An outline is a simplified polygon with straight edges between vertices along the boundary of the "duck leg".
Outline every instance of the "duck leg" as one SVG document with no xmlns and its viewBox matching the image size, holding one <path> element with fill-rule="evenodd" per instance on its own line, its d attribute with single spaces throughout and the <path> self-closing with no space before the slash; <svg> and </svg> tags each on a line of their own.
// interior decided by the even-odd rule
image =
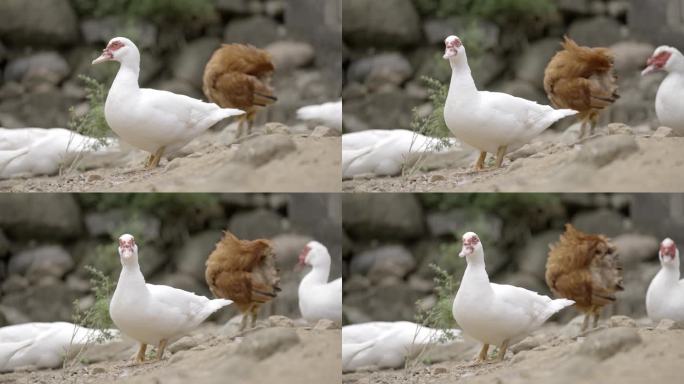
<svg viewBox="0 0 684 384">
<path fill-rule="evenodd" d="M 162 359 L 167 343 L 167 339 L 163 339 L 161 340 L 160 341 L 157 350 L 157 355 L 156 357 L 157 361 L 163 360 Z"/>
<path fill-rule="evenodd" d="M 145 355 L 147 346 L 147 344 L 143 343 L 141 343 L 135 360 L 136 363 L 143 363 L 145 359 Z"/>
<path fill-rule="evenodd" d="M 586 313 L 584 318 L 583 323 L 581 328 L 581 332 L 582 332 L 586 331 L 587 327 L 588 327 L 591 315 L 591 313 Z"/>
<path fill-rule="evenodd" d="M 152 169 L 157 167 L 158 166 L 165 149 L 164 145 L 163 147 L 161 147 L 156 151 L 152 157 L 151 161 L 148 164 L 148 169 Z"/>
<path fill-rule="evenodd" d="M 250 328 L 254 328 L 256 327 L 257 313 L 259 308 L 257 305 L 253 305 L 251 309 L 251 321 Z"/>
<path fill-rule="evenodd" d="M 509 341 L 508 339 L 503 342 L 499 349 L 497 360 L 500 362 L 504 360 L 507 349 L 508 347 Z"/>
<path fill-rule="evenodd" d="M 497 168 L 501 168 L 504 158 L 505 155 L 507 151 L 507 146 L 501 146 L 497 149 L 496 166 Z"/>
<path fill-rule="evenodd" d="M 595 307 L 593 315 L 593 328 L 597 328 L 600 316 L 600 309 L 599 307 Z"/>
<path fill-rule="evenodd" d="M 481 363 L 486 362 L 487 358 L 487 353 L 490 345 L 485 343 L 479 353 L 476 357 L 475 359 L 475 363 Z"/>
<path fill-rule="evenodd" d="M 486 157 L 487 152 L 481 151 L 477 161 L 475 165 L 474 170 L 477 172 L 481 171 L 484 167 L 484 164 Z"/>
<path fill-rule="evenodd" d="M 246 312 L 242 314 L 242 317 L 239 330 L 241 333 L 246 328 L 248 320 L 249 313 Z"/>
</svg>

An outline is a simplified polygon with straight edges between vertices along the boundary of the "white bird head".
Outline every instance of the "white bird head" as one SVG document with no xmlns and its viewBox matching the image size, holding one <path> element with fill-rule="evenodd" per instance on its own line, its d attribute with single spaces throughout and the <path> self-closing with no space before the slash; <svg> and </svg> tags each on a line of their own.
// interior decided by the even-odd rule
<svg viewBox="0 0 684 384">
<path fill-rule="evenodd" d="M 679 60 L 680 62 L 682 55 L 676 48 L 669 46 L 659 46 L 647 60 L 647 67 L 641 72 L 642 76 L 662 70 L 670 72 Z"/>
<path fill-rule="evenodd" d="M 445 44 L 445 52 L 443 58 L 451 60 L 451 58 L 457 57 L 461 53 L 465 51 L 461 40 L 458 36 L 451 35 L 446 38 L 444 42 Z"/>
<path fill-rule="evenodd" d="M 117 61 L 122 63 L 126 61 L 135 60 L 139 61 L 140 54 L 136 45 L 130 40 L 124 37 L 116 37 L 111 39 L 99 57 L 92 61 L 92 65 L 97 64 L 107 61 Z"/>
<path fill-rule="evenodd" d="M 474 254 L 478 250 L 482 250 L 482 245 L 478 235 L 473 232 L 468 232 L 463 235 L 463 244 L 461 252 L 459 253 L 459 257 L 466 257 Z"/>
<path fill-rule="evenodd" d="M 320 265 L 330 262 L 330 257 L 328 251 L 326 247 L 320 243 L 316 241 L 311 241 L 306 245 L 302 251 L 299 256 L 299 264 L 306 265 L 314 267 Z"/>
<path fill-rule="evenodd" d="M 659 256 L 661 263 L 661 265 L 669 267 L 675 267 L 679 270 L 679 252 L 673 240 L 668 237 L 661 242 L 659 252 Z"/>
<path fill-rule="evenodd" d="M 121 260 L 122 264 L 127 264 L 133 262 L 137 263 L 138 252 L 138 248 L 135 242 L 135 238 L 129 234 L 124 234 L 119 237 L 119 245 L 118 250 Z"/>
</svg>

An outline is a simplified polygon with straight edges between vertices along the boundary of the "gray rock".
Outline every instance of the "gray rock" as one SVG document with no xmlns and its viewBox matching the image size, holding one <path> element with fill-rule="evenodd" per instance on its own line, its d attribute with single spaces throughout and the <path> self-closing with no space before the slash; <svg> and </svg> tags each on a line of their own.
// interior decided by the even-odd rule
<svg viewBox="0 0 684 384">
<path fill-rule="evenodd" d="M 362 98 L 344 101 L 344 123 L 345 129 L 349 129 L 349 123 L 374 129 L 411 129 L 412 114 L 411 111 L 423 101 L 398 90 L 389 92 L 371 93 Z M 353 118 L 358 119 L 356 123 L 349 121 Z"/>
<path fill-rule="evenodd" d="M 349 293 L 344 296 L 344 310 L 346 318 L 355 320 L 370 319 L 373 321 L 415 321 L 415 305 L 416 301 L 423 298 L 424 294 L 415 291 L 403 282 L 396 285 L 389 285 L 372 287 L 365 291 L 360 291 Z"/>
<path fill-rule="evenodd" d="M 653 134 L 652 137 L 657 138 L 664 138 L 668 137 L 673 136 L 673 129 L 668 127 L 663 126 L 659 126 Z"/>
<path fill-rule="evenodd" d="M 673 330 L 684 329 L 684 322 L 682 321 L 675 321 L 671 319 L 663 319 L 657 324 L 656 329 L 659 330 Z"/>
<path fill-rule="evenodd" d="M 488 86 L 506 69 L 506 63 L 504 59 L 490 52 L 487 52 L 478 57 L 471 59 L 469 64 L 471 67 L 473 77 L 477 86 L 481 88 Z"/>
<path fill-rule="evenodd" d="M 599 360 L 604 360 L 615 355 L 620 352 L 626 351 L 641 343 L 642 340 L 638 333 L 637 328 L 619 327 L 617 328 L 610 328 L 593 333 L 588 336 L 581 345 L 577 354 L 597 357 Z"/>
<path fill-rule="evenodd" d="M 6 41 L 15 44 L 26 44 L 42 46 L 56 46 L 69 44 L 74 42 L 78 39 L 77 21 L 76 16 L 68 0 L 50 0 L 36 1 L 14 0 L 5 0 L 0 3 L 0 36 Z"/>
<path fill-rule="evenodd" d="M 300 342 L 300 339 L 295 330 L 291 328 L 266 328 L 254 332 L 247 335 L 237 349 L 237 353 L 252 356 L 258 360 L 262 360 L 278 352 L 284 352 Z"/>
<path fill-rule="evenodd" d="M 563 231 L 554 229 L 537 234 L 529 240 L 518 254 L 519 266 L 520 270 L 531 274 L 539 279 L 544 280 L 546 261 L 548 257 L 549 245 L 558 242 L 559 238 Z"/>
<path fill-rule="evenodd" d="M 271 161 L 279 159 L 296 150 L 296 145 L 294 141 L 291 137 L 283 135 L 274 134 L 272 135 L 259 136 L 248 140 L 241 144 L 235 154 L 234 160 L 247 163 L 257 167 L 261 166 Z"/>
<path fill-rule="evenodd" d="M 208 230 L 194 235 L 187 240 L 177 252 L 174 257 L 178 270 L 191 276 L 197 281 L 201 282 L 205 282 L 205 263 L 208 256 L 214 249 L 216 243 L 221 239 L 221 232 L 218 230 Z"/>
<path fill-rule="evenodd" d="M 578 19 L 571 24 L 568 29 L 568 36 L 575 40 L 578 44 L 593 47 L 607 47 L 627 37 L 623 34 L 621 25 L 615 20 L 611 18 L 601 16 L 587 19 Z"/>
<path fill-rule="evenodd" d="M 627 316 L 620 315 L 611 316 L 608 320 L 608 326 L 612 328 L 620 327 L 635 328 L 638 326 L 635 320 Z"/>
<path fill-rule="evenodd" d="M 31 284 L 27 278 L 23 276 L 14 274 L 10 274 L 2 283 L 2 286 L 1 286 L 3 294 L 7 294 L 17 292 L 21 292 L 27 289 Z"/>
<path fill-rule="evenodd" d="M 624 217 L 615 211 L 607 209 L 600 209 L 598 210 L 585 212 L 581 212 L 574 216 L 571 223 L 578 229 L 584 232 L 591 233 L 599 233 L 611 237 L 613 237 L 623 233 L 626 228 L 626 221 Z"/>
<path fill-rule="evenodd" d="M 248 4 L 248 0 L 215 0 L 215 6 L 219 12 L 231 15 L 241 15 L 248 14 L 250 10 Z"/>
<path fill-rule="evenodd" d="M 419 42 L 421 37 L 420 20 L 417 12 L 410 0 L 387 0 L 383 1 L 365 0 L 349 0 L 342 2 L 343 22 L 343 34 L 345 42 L 354 46 L 378 46 L 399 48 L 409 46 Z"/>
<path fill-rule="evenodd" d="M 298 256 L 308 242 L 314 240 L 311 237 L 297 234 L 283 234 L 275 236 L 271 240 L 273 245 L 274 251 L 277 256 L 278 264 L 282 269 L 292 269 L 298 262 Z"/>
<path fill-rule="evenodd" d="M 279 39 L 280 35 L 278 25 L 273 19 L 261 16 L 231 21 L 227 26 L 224 32 L 223 41 L 229 43 L 237 42 L 245 44 L 250 44 L 259 47 L 264 47 L 273 42 Z"/>
<path fill-rule="evenodd" d="M 220 45 L 220 40 L 213 37 L 204 37 L 192 41 L 180 49 L 178 55 L 173 59 L 171 67 L 172 72 L 175 78 L 185 81 L 199 89 L 202 89 L 202 80 L 204 69 L 212 54 Z"/>
<path fill-rule="evenodd" d="M 0 259 L 3 259 L 8 253 L 10 249 L 10 243 L 8 239 L 2 230 L 1 228 L 0 231 Z"/>
<path fill-rule="evenodd" d="M 350 266 L 350 270 L 352 274 L 360 274 L 367 275 L 371 281 L 376 282 L 387 276 L 393 276 L 402 278 L 415 268 L 416 263 L 410 251 L 401 245 L 388 245 L 358 253 L 352 260 Z"/>
<path fill-rule="evenodd" d="M 275 67 L 277 71 L 288 71 L 307 66 L 312 63 L 315 57 L 315 54 L 313 46 L 304 42 L 292 41 L 278 41 L 268 45 L 265 49 L 271 56 Z"/>
<path fill-rule="evenodd" d="M 59 246 L 42 246 L 40 247 L 23 251 L 13 256 L 10 260 L 8 269 L 10 274 L 18 274 L 27 276 L 29 280 L 34 282 L 44 275 L 60 278 L 75 266 L 70 254 L 63 248 Z"/>
<path fill-rule="evenodd" d="M 334 321 L 327 319 L 322 319 L 317 322 L 313 328 L 315 330 L 326 330 L 335 329 L 339 328 Z"/>
<path fill-rule="evenodd" d="M 639 150 L 636 140 L 633 136 L 623 135 L 613 135 L 611 136 L 597 137 L 586 142 L 582 147 L 577 155 L 577 161 L 594 165 L 600 167 L 602 167 L 614 161 L 628 156 L 635 153 Z"/>
<path fill-rule="evenodd" d="M 557 51 L 561 50 L 560 40 L 556 38 L 545 38 L 529 45 L 522 53 L 522 54 L 514 64 L 516 77 L 532 84 L 538 89 L 543 89 L 544 72 L 548 63 Z"/>
<path fill-rule="evenodd" d="M 4 78 L 7 82 L 11 81 L 22 82 L 26 84 L 37 84 L 42 82 L 46 82 L 52 84 L 58 84 L 69 75 L 70 69 L 68 64 L 65 59 L 56 52 L 51 51 L 33 54 L 29 56 L 15 59 L 9 62 L 4 73 Z"/>
<path fill-rule="evenodd" d="M 180 351 L 188 350 L 197 346 L 201 341 L 199 338 L 191 336 L 185 336 L 180 339 L 169 346 L 168 350 L 172 353 L 176 353 Z"/>
<path fill-rule="evenodd" d="M 72 321 L 72 305 L 76 297 L 75 293 L 70 291 L 66 285 L 61 283 L 50 284 L 34 286 L 20 292 L 8 294 L 3 297 L 3 305 L 17 310 L 22 315 L 27 317 L 33 321 L 53 322 L 54 321 Z"/>
<path fill-rule="evenodd" d="M 565 12 L 581 14 L 589 14 L 590 10 L 589 4 L 590 0 L 556 0 L 557 6 L 560 11 Z"/>
<path fill-rule="evenodd" d="M 269 316 L 268 319 L 268 323 L 270 327 L 291 328 L 295 327 L 294 326 L 294 321 L 291 319 L 285 316 L 277 315 L 273 315 L 275 316 Z"/>
<path fill-rule="evenodd" d="M 130 212 L 120 209 L 114 209 L 114 210 L 99 212 L 101 211 L 90 212 L 85 215 L 84 220 L 86 228 L 89 234 L 94 237 L 106 235 L 112 238 L 117 238 L 121 235 L 120 231 L 131 222 Z M 133 234 L 136 236 L 147 239 L 155 239 L 160 236 L 161 222 L 159 218 L 142 213 L 136 215 L 135 220 L 142 232 Z"/>
<path fill-rule="evenodd" d="M 646 61 L 654 51 L 655 47 L 648 43 L 643 43 L 631 41 L 624 41 L 613 44 L 610 48 L 614 56 L 614 67 L 620 76 L 621 77 L 631 75 L 640 70 L 645 66 Z"/>
<path fill-rule="evenodd" d="M 0 227 L 4 228 L 5 232 L 13 238 L 27 238 L 32 239 L 41 238 L 58 239 L 74 237 L 81 233 L 80 210 L 73 195 L 65 194 L 6 194 L 0 197 L 0 220 Z"/>
<path fill-rule="evenodd" d="M 398 85 L 402 84 L 412 75 L 413 71 L 412 67 L 408 60 L 402 55 L 396 52 L 384 53 L 364 58 L 353 62 L 349 68 L 347 75 L 350 81 L 357 81 L 365 84 L 371 89 L 377 89 L 387 83 Z"/>
<path fill-rule="evenodd" d="M 363 239 L 387 238 L 394 239 L 409 239 L 418 237 L 424 233 L 423 216 L 422 209 L 415 195 L 405 194 L 391 194 L 385 195 L 362 194 L 358 195 L 342 195 L 342 207 L 344 228 L 353 237 Z"/>
<path fill-rule="evenodd" d="M 25 94 L 15 99 L 5 100 L 0 106 L 0 113 L 10 113 L 17 119 L 23 122 L 30 127 L 63 127 L 67 126 L 69 119 L 68 109 L 79 101 L 67 96 L 58 89 L 51 86 L 47 86 L 30 93 Z"/>
<path fill-rule="evenodd" d="M 637 234 L 624 234 L 614 238 L 613 243 L 617 248 L 619 252 L 621 261 L 625 267 L 633 266 L 657 256 L 659 247 L 659 240 L 653 236 Z"/>
<path fill-rule="evenodd" d="M 157 44 L 157 36 L 158 32 L 157 28 L 153 23 L 140 19 L 119 17 L 117 16 L 108 16 L 103 18 L 93 19 L 87 19 L 81 22 L 80 27 L 81 32 L 84 39 L 88 44 L 103 43 L 108 43 L 110 39 L 116 36 L 125 36 L 130 39 L 141 49 L 152 47 Z"/>
<path fill-rule="evenodd" d="M 429 19 L 423 22 L 423 29 L 425 37 L 430 45 L 439 45 L 443 49 L 443 43 L 446 37 L 467 29 L 471 32 L 473 36 L 477 36 L 477 42 L 478 50 L 485 51 L 495 47 L 499 41 L 500 29 L 498 25 L 487 20 L 470 17 L 459 17 L 457 16 L 444 19 Z M 468 40 L 464 44 L 468 45 Z"/>
<path fill-rule="evenodd" d="M 276 235 L 282 233 L 285 227 L 284 219 L 272 211 L 262 209 L 258 209 L 253 211 L 235 213 L 230 219 L 228 227 L 231 232 L 239 238 L 249 239 L 266 238 L 271 238 Z"/>
<path fill-rule="evenodd" d="M 341 132 L 339 130 L 325 126 L 316 126 L 310 136 L 313 137 L 339 137 L 341 136 Z"/>
</svg>

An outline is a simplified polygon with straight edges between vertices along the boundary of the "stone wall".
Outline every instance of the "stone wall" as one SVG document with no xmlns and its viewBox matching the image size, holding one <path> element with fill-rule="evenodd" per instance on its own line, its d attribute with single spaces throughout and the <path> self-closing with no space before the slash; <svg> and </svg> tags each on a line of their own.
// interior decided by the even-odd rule
<svg viewBox="0 0 684 384">
<path fill-rule="evenodd" d="M 87 111 L 82 83 L 76 76 L 84 74 L 105 82 L 108 87 L 118 66 L 112 62 L 95 66 L 90 64 L 112 37 L 124 35 L 131 38 L 142 51 L 140 86 L 166 90 L 206 100 L 201 91 L 201 79 L 204 67 L 212 52 L 222 43 L 249 43 L 272 52 L 277 69 L 274 78 L 274 85 L 279 101 L 260 116 L 257 122 L 276 121 L 286 123 L 294 121 L 296 107 L 339 99 L 341 86 L 339 71 L 341 60 L 340 46 L 341 16 L 337 0 L 326 1 L 317 6 L 298 0 L 213 0 L 215 17 L 194 21 L 186 26 L 127 17 L 78 15 L 71 0 L 51 0 L 39 1 L 7 0 L 0 3 L 0 127 L 66 127 L 69 120 L 68 107 L 75 106 L 78 113 Z M 324 25 L 307 23 L 307 33 L 301 33 L 302 14 L 317 20 L 327 14 Z"/>
<path fill-rule="evenodd" d="M 204 278 L 205 261 L 224 230 L 228 229 L 242 239 L 269 238 L 273 240 L 282 279 L 282 291 L 277 299 L 261 310 L 264 315 L 279 314 L 294 318 L 299 318 L 297 290 L 300 279 L 309 269 L 296 267 L 299 253 L 308 241 L 315 239 L 328 246 L 333 259 L 331 276 L 340 277 L 341 258 L 340 203 L 339 196 L 328 194 L 265 195 L 260 194 L 194 195 L 123 195 L 7 194 L 0 198 L 0 325 L 32 321 L 71 320 L 72 302 L 77 298 L 84 309 L 93 303 L 86 265 L 94 266 L 106 273 L 116 282 L 121 267 L 116 250 L 118 237 L 125 232 L 133 233 L 139 244 L 141 269 L 148 282 L 166 284 L 211 297 Z M 220 315 L 224 319 L 236 314 L 236 309 L 231 308 Z"/>
<path fill-rule="evenodd" d="M 620 314 L 635 317 L 645 316 L 645 293 L 648 285 L 660 266 L 657 256 L 659 242 L 667 236 L 682 244 L 684 196 L 659 194 L 615 195 L 595 194 L 539 195 L 499 194 L 472 195 L 409 194 L 361 195 L 343 196 L 343 225 L 347 240 L 343 250 L 344 302 L 344 320 L 349 323 L 388 320 L 414 320 L 417 300 L 421 299 L 425 308 L 435 304 L 433 273 L 429 266 L 433 262 L 460 280 L 466 262 L 457 256 L 461 248 L 460 236 L 467 231 L 475 231 L 482 238 L 488 273 L 492 282 L 513 284 L 550 295 L 544 276 L 549 244 L 557 242 L 565 223 L 571 223 L 581 230 L 610 236 L 619 250 L 624 269 L 625 292 L 619 293 L 617 303 L 606 308 L 604 314 Z M 569 311 L 568 317 L 576 313 Z"/>
<path fill-rule="evenodd" d="M 611 47 L 616 57 L 615 67 L 619 77 L 621 99 L 603 114 L 601 123 L 618 122 L 650 129 L 656 127 L 654 104 L 655 93 L 663 75 L 641 78 L 640 71 L 657 45 L 672 44 L 681 47 L 684 33 L 684 6 L 680 0 L 557 0 L 555 13 L 529 22 L 490 20 L 464 14 L 445 16 L 419 13 L 418 0 L 375 1 L 371 0 L 344 0 L 343 38 L 345 46 L 344 66 L 345 130 L 350 132 L 368 129 L 409 129 L 414 107 L 422 117 L 432 111 L 421 77 L 426 75 L 447 83 L 450 76 L 448 62 L 442 59 L 444 38 L 452 33 L 461 37 L 469 54 L 469 63 L 479 89 L 501 91 L 542 103 L 549 104 L 542 85 L 545 66 L 558 49 L 563 35 L 567 34 L 582 45 Z"/>
</svg>

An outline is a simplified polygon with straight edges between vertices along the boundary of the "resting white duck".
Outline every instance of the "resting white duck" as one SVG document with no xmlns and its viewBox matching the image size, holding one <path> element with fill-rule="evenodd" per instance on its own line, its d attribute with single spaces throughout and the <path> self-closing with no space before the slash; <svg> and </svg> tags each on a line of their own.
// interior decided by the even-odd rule
<svg viewBox="0 0 684 384">
<path fill-rule="evenodd" d="M 443 152 L 455 149 L 460 149 L 460 143 L 454 139 L 448 139 L 445 146 L 440 139 L 425 136 L 409 130 L 397 129 L 395 130 L 369 130 L 350 133 L 342 135 L 342 173 L 345 180 L 361 174 L 372 174 L 380 176 L 392 176 L 400 174 L 408 156 L 412 153 Z"/>
<path fill-rule="evenodd" d="M 657 71 L 667 71 L 667 75 L 659 87 L 656 95 L 655 106 L 657 116 L 660 124 L 671 128 L 679 134 L 684 136 L 684 110 L 681 106 L 681 102 L 684 95 L 684 57 L 680 51 L 673 47 L 667 46 L 661 46 L 656 49 L 651 57 L 647 61 L 647 66 L 642 72 L 642 76 Z"/>
<path fill-rule="evenodd" d="M 101 55 L 91 63 L 96 64 L 108 61 L 118 61 L 121 65 L 109 91 L 105 105 L 105 119 L 114 132 L 128 143 L 151 154 L 147 163 L 148 168 L 156 167 L 164 156 L 175 152 L 218 122 L 226 118 L 244 114 L 244 111 L 237 109 L 223 109 L 213 103 L 208 103 L 182 95 L 175 94 L 167 91 L 140 88 L 138 82 L 140 67 L 140 52 L 132 41 L 122 36 L 111 39 Z"/>
<path fill-rule="evenodd" d="M 342 131 L 343 105 L 341 100 L 334 102 L 329 102 L 317 105 L 312 105 L 301 107 L 296 112 L 298 120 L 313 121 L 318 121 L 328 127 L 333 128 L 341 132 Z"/>
<path fill-rule="evenodd" d="M 499 346 L 498 360 L 502 361 L 509 345 L 520 340 L 539 327 L 555 313 L 568 306 L 573 305 L 574 301 L 566 299 L 553 299 L 520 287 L 490 283 L 485 267 L 483 247 L 478 236 L 471 231 L 463 235 L 463 246 L 459 256 L 466 258 L 467 266 L 452 306 L 453 316 L 465 334 L 470 336 L 484 344 L 476 359 L 477 363 L 486 361 L 489 344 Z"/>
<path fill-rule="evenodd" d="M 462 341 L 460 336 L 461 331 L 457 329 L 451 330 L 451 334 L 456 338 L 448 341 L 445 331 L 430 328 L 414 323 L 406 321 L 398 321 L 396 322 L 370 322 L 343 326 L 342 331 L 342 351 L 343 371 L 353 371 L 362 367 L 373 366 L 381 368 L 400 368 L 405 362 L 406 358 L 416 356 L 426 345 L 445 345 Z"/>
<path fill-rule="evenodd" d="M 657 322 L 663 319 L 670 319 L 676 321 L 684 321 L 684 280 L 680 280 L 680 270 L 679 251 L 672 239 L 666 238 L 661 243 L 659 251 L 659 256 L 661 268 L 649 285 L 646 295 L 646 306 L 648 317 Z"/>
<path fill-rule="evenodd" d="M 311 266 L 312 270 L 301 280 L 298 291 L 299 307 L 303 318 L 308 322 L 312 323 L 322 319 L 328 319 L 341 324 L 342 314 L 342 280 L 341 278 L 328 282 L 329 275 L 330 271 L 331 259 L 327 248 L 320 243 L 315 241 L 310 241 L 299 255 L 299 263 Z"/>
<path fill-rule="evenodd" d="M 465 47 L 457 36 L 450 36 L 445 39 L 446 48 L 444 58 L 449 60 L 452 70 L 451 80 L 444 110 L 444 119 L 449 129 L 456 138 L 480 151 L 480 155 L 475 165 L 476 172 L 483 169 L 487 152 L 496 154 L 496 167 L 501 167 L 504 157 L 507 152 L 525 144 L 560 119 L 579 113 L 569 109 L 558 109 L 504 93 L 481 91 L 477 89 L 468 64 Z"/>
<path fill-rule="evenodd" d="M 211 299 L 193 293 L 163 285 L 146 284 L 138 263 L 138 248 L 132 235 L 124 234 L 119 239 L 119 252 L 122 269 L 116 288 L 110 303 L 109 313 L 114 323 L 121 332 L 141 344 L 135 362 L 144 362 L 147 344 L 157 345 L 157 359 L 161 360 L 167 344 L 183 336 L 195 328 L 214 312 L 232 303 L 232 301 L 223 299 Z"/>
<path fill-rule="evenodd" d="M 118 151 L 118 142 L 114 139 L 107 139 L 101 144 L 97 139 L 81 135 L 75 132 L 62 128 L 22 128 L 12 129 L 0 128 L 0 178 L 7 178 L 19 176 L 55 175 L 62 166 L 70 164 L 79 156 L 85 155 L 92 156 L 108 155 Z"/>
<path fill-rule="evenodd" d="M 86 343 L 95 341 L 102 335 L 102 331 L 85 328 L 68 322 L 34 322 L 8 326 L 0 328 L 0 372 L 8 372 L 20 367 L 31 366 L 37 368 L 56 368 L 62 365 L 65 357 L 70 358 L 77 353 Z M 110 330 L 112 335 L 116 336 L 118 331 Z"/>
</svg>

